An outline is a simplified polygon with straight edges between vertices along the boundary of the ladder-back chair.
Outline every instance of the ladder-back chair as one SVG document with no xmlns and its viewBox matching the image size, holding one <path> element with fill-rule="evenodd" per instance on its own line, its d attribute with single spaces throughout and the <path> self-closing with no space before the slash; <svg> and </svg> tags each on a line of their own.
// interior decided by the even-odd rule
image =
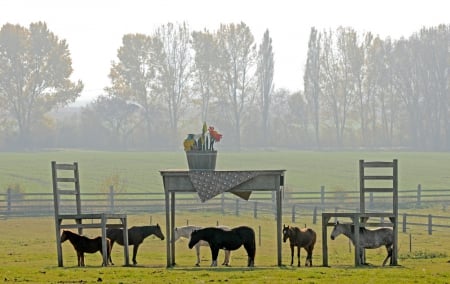
<svg viewBox="0 0 450 284">
<path fill-rule="evenodd" d="M 128 237 L 127 218 L 127 214 L 102 212 L 98 213 L 82 213 L 80 193 L 80 184 L 78 166 L 78 162 L 70 163 L 58 163 L 52 160 L 51 164 L 54 201 L 54 209 L 58 262 L 58 266 L 63 267 L 63 260 L 61 242 L 61 229 L 78 229 L 78 233 L 82 234 L 84 228 L 94 228 L 101 229 L 102 245 L 103 265 L 107 266 L 108 262 L 108 258 L 106 242 L 106 228 L 118 228 L 123 229 L 124 251 L 125 265 L 129 265 Z M 83 220 L 90 220 L 90 223 L 83 223 Z M 67 202 L 71 202 L 70 206 L 66 206 Z M 66 221 L 75 221 L 69 223 Z"/>
</svg>

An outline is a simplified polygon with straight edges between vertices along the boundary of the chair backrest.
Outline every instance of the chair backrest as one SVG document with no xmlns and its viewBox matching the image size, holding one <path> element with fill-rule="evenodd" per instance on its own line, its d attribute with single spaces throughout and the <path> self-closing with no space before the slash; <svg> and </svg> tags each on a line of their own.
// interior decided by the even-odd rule
<svg viewBox="0 0 450 284">
<path fill-rule="evenodd" d="M 54 204 L 55 216 L 57 216 L 65 213 L 70 214 L 81 214 L 80 184 L 79 179 L 78 162 L 70 163 L 58 163 L 55 161 L 51 161 L 52 175 L 53 190 L 54 200 Z M 62 212 L 61 203 L 61 195 L 68 196 L 63 200 L 74 200 L 75 204 L 65 207 L 66 211 L 70 207 L 72 212 Z M 72 198 L 68 197 L 72 196 Z"/>
<path fill-rule="evenodd" d="M 366 209 L 365 202 L 366 193 L 381 193 L 392 194 L 392 211 L 395 216 L 398 216 L 398 162 L 396 158 L 391 162 L 375 161 L 369 162 L 362 160 L 359 161 L 360 182 L 360 209 L 361 213 L 365 213 Z M 370 173 L 366 170 L 372 169 L 374 170 Z M 370 186 L 365 182 L 372 182 Z"/>
</svg>

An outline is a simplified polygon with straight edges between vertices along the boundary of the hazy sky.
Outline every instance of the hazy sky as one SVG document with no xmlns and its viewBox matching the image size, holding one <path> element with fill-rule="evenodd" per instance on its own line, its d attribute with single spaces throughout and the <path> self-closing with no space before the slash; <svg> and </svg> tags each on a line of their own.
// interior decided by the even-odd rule
<svg viewBox="0 0 450 284">
<path fill-rule="evenodd" d="M 227 0 L 221 1 L 207 0 L 60 0 L 0 0 L 0 26 L 8 23 L 19 24 L 28 28 L 30 23 L 40 21 L 46 22 L 50 31 L 54 33 L 61 39 L 67 40 L 72 57 L 73 80 L 82 80 L 86 87 L 79 101 L 85 101 L 94 98 L 103 92 L 103 88 L 110 83 L 108 77 L 111 61 L 116 60 L 117 50 L 120 46 L 123 35 L 129 33 L 142 33 L 150 35 L 162 24 L 187 22 L 191 30 L 201 30 L 205 28 L 215 32 L 221 23 L 227 24 L 243 22 L 251 28 L 257 44 L 261 42 L 264 31 L 268 29 L 273 41 L 275 61 L 275 88 L 285 87 L 293 91 L 303 89 L 302 80 L 310 28 L 314 26 L 320 30 L 327 29 L 335 29 L 339 26 L 349 26 L 362 33 L 369 31 L 384 38 L 389 36 L 395 39 L 409 36 L 424 26 L 428 27 L 450 23 L 450 2 L 446 0 L 429 0 L 425 1 L 409 0 L 378 0 L 374 1 L 354 0 Z"/>
</svg>

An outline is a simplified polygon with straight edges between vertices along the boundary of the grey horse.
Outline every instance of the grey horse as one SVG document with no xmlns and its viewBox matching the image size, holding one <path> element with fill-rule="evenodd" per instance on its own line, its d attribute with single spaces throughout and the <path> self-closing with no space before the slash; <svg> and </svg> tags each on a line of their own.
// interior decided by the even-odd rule
<svg viewBox="0 0 450 284">
<path fill-rule="evenodd" d="M 382 266 L 385 266 L 386 262 L 390 257 L 390 265 L 393 265 L 392 261 L 393 243 L 394 236 L 393 234 L 393 230 L 389 228 L 381 228 L 373 230 L 369 230 L 363 227 L 360 227 L 359 236 L 359 242 L 360 250 L 358 254 L 360 258 L 360 263 L 365 264 L 364 257 L 364 249 L 373 249 L 378 248 L 384 245 L 386 248 L 388 254 L 383 262 Z M 336 223 L 331 233 L 331 239 L 333 240 L 342 233 L 349 238 L 355 246 L 355 241 L 354 230 L 355 226 L 352 224 L 344 224 L 337 222 Z"/>
</svg>

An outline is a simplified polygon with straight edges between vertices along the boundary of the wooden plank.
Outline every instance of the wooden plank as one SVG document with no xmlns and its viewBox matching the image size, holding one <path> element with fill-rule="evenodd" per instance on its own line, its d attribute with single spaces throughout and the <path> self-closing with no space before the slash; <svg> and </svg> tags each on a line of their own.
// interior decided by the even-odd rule
<svg viewBox="0 0 450 284">
<path fill-rule="evenodd" d="M 390 176 L 386 175 L 366 175 L 362 178 L 365 180 L 393 180 L 394 178 L 395 177 L 388 175 Z"/>
<path fill-rule="evenodd" d="M 389 168 L 390 167 L 394 167 L 394 163 L 393 162 L 377 161 L 371 161 L 367 162 L 363 162 L 363 167 L 368 168 L 374 168 L 385 167 Z"/>
<path fill-rule="evenodd" d="M 76 169 L 74 168 L 76 168 L 74 164 L 55 164 L 55 169 L 60 170 L 70 170 L 72 171 Z"/>
<path fill-rule="evenodd" d="M 392 192 L 395 190 L 392 188 L 364 188 L 363 191 L 366 192 Z"/>
</svg>

